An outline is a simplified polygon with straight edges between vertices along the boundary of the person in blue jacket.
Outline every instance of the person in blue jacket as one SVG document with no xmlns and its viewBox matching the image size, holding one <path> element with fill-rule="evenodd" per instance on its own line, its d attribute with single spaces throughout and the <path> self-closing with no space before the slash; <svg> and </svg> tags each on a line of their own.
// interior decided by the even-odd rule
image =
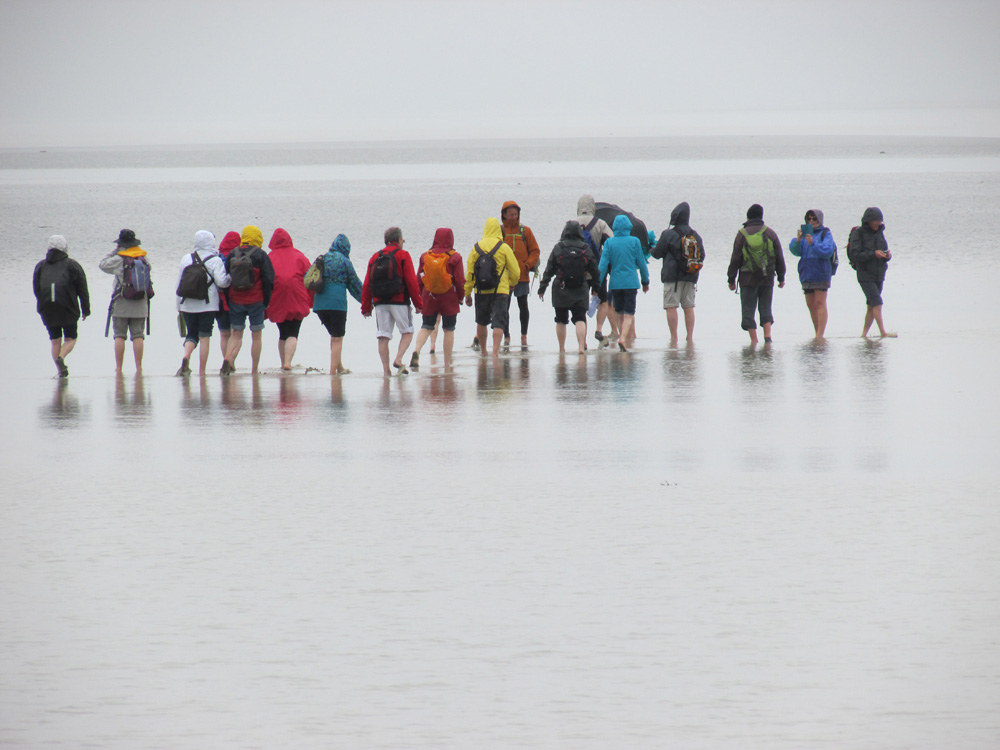
<svg viewBox="0 0 1000 750">
<path fill-rule="evenodd" d="M 827 297 L 833 275 L 833 260 L 837 247 L 830 230 L 823 225 L 824 215 L 821 210 L 811 209 L 805 213 L 805 223 L 790 242 L 789 249 L 792 255 L 799 257 L 798 268 L 799 277 L 814 327 L 816 340 L 823 340 L 828 319 Z"/>
<path fill-rule="evenodd" d="M 647 293 L 649 289 L 649 272 L 642 246 L 638 239 L 631 235 L 632 223 L 625 214 L 616 216 L 612 226 L 614 236 L 606 240 L 602 250 L 599 268 L 601 285 L 608 277 L 608 288 L 613 308 L 619 316 L 620 333 L 618 344 L 620 351 L 627 352 L 634 345 L 634 317 L 636 310 L 637 291 L 640 286 L 640 278 L 643 292 Z"/>
<path fill-rule="evenodd" d="M 323 258 L 323 289 L 315 294 L 313 309 L 331 336 L 331 357 L 330 374 L 344 375 L 351 372 L 342 365 L 342 352 L 343 340 L 346 330 L 347 306 L 347 295 L 348 291 L 360 304 L 362 297 L 362 283 L 349 259 L 350 249 L 350 241 L 346 235 L 338 234 Z"/>
</svg>

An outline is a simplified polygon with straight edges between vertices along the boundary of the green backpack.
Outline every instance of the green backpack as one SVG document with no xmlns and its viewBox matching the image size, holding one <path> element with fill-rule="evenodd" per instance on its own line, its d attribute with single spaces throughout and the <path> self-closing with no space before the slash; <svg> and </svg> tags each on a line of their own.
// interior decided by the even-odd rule
<svg viewBox="0 0 1000 750">
<path fill-rule="evenodd" d="M 758 233 L 749 234 L 744 227 L 739 230 L 744 238 L 743 255 L 744 265 L 752 271 L 766 274 L 769 268 L 773 268 L 775 257 L 773 242 L 765 235 L 767 228 L 765 224 Z"/>
</svg>

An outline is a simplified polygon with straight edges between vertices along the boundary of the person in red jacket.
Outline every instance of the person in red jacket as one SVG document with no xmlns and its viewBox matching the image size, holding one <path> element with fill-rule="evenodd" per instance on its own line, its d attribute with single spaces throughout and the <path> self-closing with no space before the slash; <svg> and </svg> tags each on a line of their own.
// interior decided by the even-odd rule
<svg viewBox="0 0 1000 750">
<path fill-rule="evenodd" d="M 369 318 L 374 310 L 376 321 L 379 353 L 385 378 L 392 375 L 389 365 L 389 345 L 394 327 L 398 327 L 401 337 L 395 358 L 392 363 L 399 375 L 407 375 L 408 371 L 402 360 L 413 336 L 412 301 L 418 312 L 422 312 L 422 297 L 411 257 L 403 248 L 404 241 L 400 227 L 389 227 L 384 234 L 385 247 L 370 257 L 362 289 L 362 315 Z"/>
<path fill-rule="evenodd" d="M 302 321 L 312 310 L 314 293 L 305 289 L 303 278 L 312 264 L 303 253 L 294 247 L 287 231 L 282 228 L 276 228 L 269 243 L 269 257 L 274 270 L 274 285 L 270 304 L 267 309 L 267 318 L 278 326 L 279 333 L 278 350 L 283 371 L 291 371 Z"/>
<path fill-rule="evenodd" d="M 456 323 L 464 293 L 465 277 L 462 257 L 454 248 L 454 234 L 450 228 L 437 228 L 431 249 L 420 257 L 417 276 L 422 295 L 423 321 L 410 362 L 410 369 L 418 369 L 420 351 L 437 324 L 439 315 L 442 319 L 445 372 L 450 371 Z"/>
</svg>

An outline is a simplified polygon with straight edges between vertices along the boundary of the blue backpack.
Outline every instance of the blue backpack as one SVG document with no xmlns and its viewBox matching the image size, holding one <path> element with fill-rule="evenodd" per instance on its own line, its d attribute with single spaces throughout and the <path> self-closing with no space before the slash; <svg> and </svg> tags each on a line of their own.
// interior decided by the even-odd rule
<svg viewBox="0 0 1000 750">
<path fill-rule="evenodd" d="M 584 240 L 594 253 L 595 259 L 600 260 L 601 252 L 601 245 L 594 238 L 590 231 L 596 224 L 599 218 L 595 217 L 586 225 L 582 227 L 582 231 Z"/>
<path fill-rule="evenodd" d="M 142 257 L 134 258 L 123 255 L 123 273 L 121 289 L 121 295 L 124 299 L 137 300 L 152 298 L 154 294 L 151 282 L 150 267 L 148 262 Z"/>
</svg>

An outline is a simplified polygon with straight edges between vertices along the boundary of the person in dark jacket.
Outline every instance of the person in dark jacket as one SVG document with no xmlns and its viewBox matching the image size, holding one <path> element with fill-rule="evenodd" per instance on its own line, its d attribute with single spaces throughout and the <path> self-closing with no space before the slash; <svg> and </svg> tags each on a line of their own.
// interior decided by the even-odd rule
<svg viewBox="0 0 1000 750">
<path fill-rule="evenodd" d="M 749 333 L 751 344 L 756 344 L 758 340 L 756 328 L 755 313 L 759 311 L 760 322 L 764 332 L 765 343 L 771 343 L 771 328 L 773 323 L 772 304 L 775 276 L 781 289 L 784 285 L 786 266 L 779 238 L 775 232 L 763 223 L 763 207 L 754 203 L 747 211 L 747 220 L 736 236 L 727 275 L 729 288 L 736 291 L 738 274 L 742 311 L 741 327 Z M 753 260 L 755 249 L 762 244 L 765 248 L 763 262 L 759 265 Z"/>
<path fill-rule="evenodd" d="M 693 235 L 704 259 L 704 245 L 701 236 L 689 226 L 690 208 L 688 202 L 682 202 L 674 208 L 670 218 L 670 228 L 664 231 L 651 250 L 652 257 L 663 260 L 661 272 L 661 280 L 664 286 L 663 295 L 663 303 L 670 333 L 670 344 L 675 345 L 678 340 L 678 307 L 683 308 L 686 330 L 686 342 L 692 343 L 695 320 L 695 301 L 696 287 L 700 270 L 688 271 L 686 262 L 683 257 L 682 238 Z"/>
<path fill-rule="evenodd" d="M 543 299 L 550 282 L 555 278 L 552 295 L 552 303 L 555 310 L 556 333 L 560 353 L 564 353 L 567 333 L 567 325 L 571 320 L 575 327 L 579 354 L 585 354 L 587 327 L 586 321 L 590 294 L 600 288 L 598 262 L 591 248 L 585 241 L 581 224 L 577 221 L 571 220 L 565 224 L 560 240 L 549 255 L 539 289 L 539 298 Z M 577 260 L 582 253 L 582 261 Z"/>
<path fill-rule="evenodd" d="M 856 271 L 858 282 L 865 295 L 867 308 L 862 336 L 866 338 L 873 322 L 877 324 L 881 337 L 896 337 L 896 333 L 886 331 L 883 323 L 882 312 L 883 301 L 881 296 L 888 263 L 892 256 L 884 236 L 883 214 L 878 207 L 869 207 L 864 212 L 860 226 L 852 230 L 848 246 L 849 261 Z"/>
<path fill-rule="evenodd" d="M 78 321 L 91 315 L 89 291 L 85 273 L 80 264 L 68 257 L 68 242 L 62 234 L 49 237 L 46 257 L 35 266 L 33 274 L 33 290 L 37 303 L 36 308 L 48 332 L 51 345 L 51 354 L 60 378 L 65 378 L 70 374 L 64 360 L 75 346 L 78 335 Z"/>
<path fill-rule="evenodd" d="M 242 347 L 243 335 L 248 319 L 251 333 L 251 372 L 257 375 L 262 347 L 262 334 L 266 312 L 271 300 L 275 278 L 274 268 L 268 255 L 262 249 L 262 231 L 254 225 L 248 225 L 242 230 L 240 245 L 232 250 L 225 258 L 226 271 L 233 279 L 228 292 L 231 330 L 230 340 L 220 373 L 225 376 L 235 372 L 235 361 Z M 233 273 L 233 261 L 237 254 L 249 256 L 253 271 L 250 287 L 242 289 Z"/>
</svg>

